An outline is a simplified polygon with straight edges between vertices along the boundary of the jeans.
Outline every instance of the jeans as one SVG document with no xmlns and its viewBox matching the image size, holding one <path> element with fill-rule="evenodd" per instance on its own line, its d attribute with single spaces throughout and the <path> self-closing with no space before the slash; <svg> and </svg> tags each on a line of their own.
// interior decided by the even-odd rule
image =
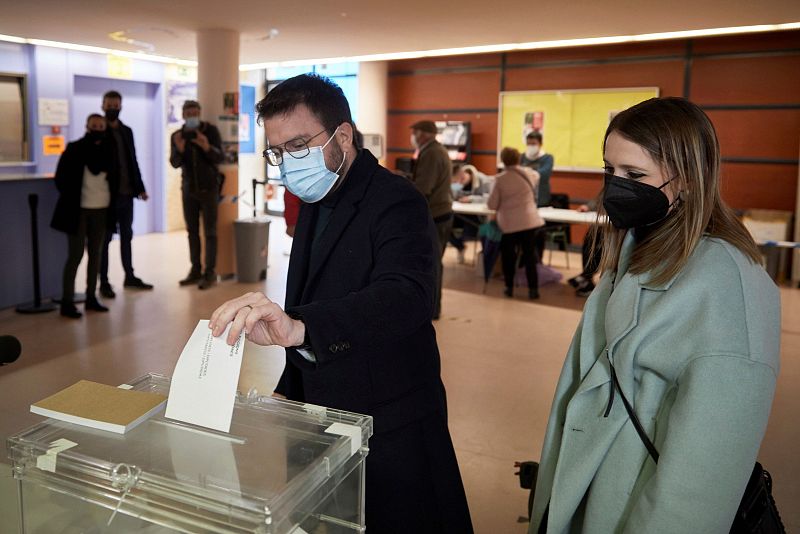
<svg viewBox="0 0 800 534">
<path fill-rule="evenodd" d="M 198 275 L 203 273 L 201 262 L 200 217 L 202 213 L 205 241 L 205 276 L 214 276 L 217 251 L 217 225 L 218 195 L 216 191 L 197 193 L 191 193 L 184 189 L 182 193 L 184 218 L 188 234 L 189 247 L 192 273 Z"/>
<path fill-rule="evenodd" d="M 134 278 L 134 273 L 132 263 L 131 243 L 133 234 L 132 226 L 133 220 L 133 197 L 129 195 L 118 195 L 116 199 L 116 205 L 109 208 L 116 216 L 120 237 L 120 247 L 121 257 L 126 279 Z M 108 284 L 108 247 L 113 237 L 113 231 L 107 230 L 105 241 L 102 251 L 100 270 L 100 274 L 101 284 Z"/>
<path fill-rule="evenodd" d="M 95 297 L 100 258 L 106 232 L 106 208 L 99 209 L 81 209 L 77 234 L 67 234 L 68 242 L 68 256 L 64 267 L 62 279 L 62 306 L 68 305 L 74 301 L 75 285 L 75 277 L 83 255 L 85 247 L 88 253 L 86 292 L 87 301 Z"/>
</svg>

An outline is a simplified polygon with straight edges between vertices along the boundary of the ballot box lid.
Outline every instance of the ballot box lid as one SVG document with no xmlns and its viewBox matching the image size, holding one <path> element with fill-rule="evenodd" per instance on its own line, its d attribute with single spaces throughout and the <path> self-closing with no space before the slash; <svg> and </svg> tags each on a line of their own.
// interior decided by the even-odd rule
<svg viewBox="0 0 800 534">
<path fill-rule="evenodd" d="M 331 480 L 341 480 L 362 464 L 368 451 L 368 440 L 372 433 L 372 417 L 264 396 L 253 393 L 237 395 L 229 434 L 167 419 L 162 411 L 122 435 L 50 419 L 8 438 L 7 447 L 15 477 L 129 515 L 184 532 L 291 532 L 331 491 Z M 164 394 L 169 392 L 170 378 L 162 375 L 149 374 L 128 383 L 125 387 Z"/>
</svg>

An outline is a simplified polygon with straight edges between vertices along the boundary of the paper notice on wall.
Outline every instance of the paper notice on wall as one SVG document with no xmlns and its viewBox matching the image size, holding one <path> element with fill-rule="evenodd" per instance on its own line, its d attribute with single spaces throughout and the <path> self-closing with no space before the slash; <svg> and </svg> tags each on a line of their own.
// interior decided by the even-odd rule
<svg viewBox="0 0 800 534">
<path fill-rule="evenodd" d="M 39 126 L 64 125 L 69 125 L 69 101 L 66 99 L 38 98 L 38 122 Z"/>
<path fill-rule="evenodd" d="M 241 335 L 233 346 L 227 344 L 226 340 L 231 324 L 220 337 L 213 337 L 207 320 L 201 320 L 183 350 L 173 373 L 165 417 L 229 433 L 240 373 L 245 335 Z"/>
</svg>

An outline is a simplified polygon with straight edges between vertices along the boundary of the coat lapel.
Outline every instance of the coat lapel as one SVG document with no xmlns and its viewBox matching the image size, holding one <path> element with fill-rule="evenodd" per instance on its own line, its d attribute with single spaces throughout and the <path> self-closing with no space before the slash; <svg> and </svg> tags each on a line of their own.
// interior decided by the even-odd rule
<svg viewBox="0 0 800 534">
<path fill-rule="evenodd" d="M 320 241 L 313 249 L 307 248 L 305 252 L 311 254 L 308 264 L 308 272 L 303 285 L 302 296 L 299 302 L 306 302 L 309 297 L 309 292 L 329 257 L 352 220 L 358 213 L 358 204 L 365 194 L 369 183 L 375 171 L 378 167 L 378 161 L 367 151 L 361 150 L 349 171 L 340 193 L 340 197 L 330 216 L 327 226 L 319 237 Z M 313 230 L 313 224 L 309 223 L 305 239 L 310 242 Z M 294 247 L 291 255 L 294 256 Z"/>
<path fill-rule="evenodd" d="M 309 262 L 308 257 L 310 253 L 313 227 L 313 223 L 316 215 L 317 206 L 309 204 L 301 204 L 295 234 L 293 239 L 288 272 L 285 308 L 299 304 L 305 284 Z"/>
<path fill-rule="evenodd" d="M 634 245 L 630 234 L 624 242 L 615 278 L 610 272 L 604 275 L 587 303 L 584 313 L 582 336 L 579 344 L 581 381 L 567 406 L 557 466 L 554 474 L 552 495 L 559 495 L 558 499 L 551 502 L 548 523 L 557 532 L 564 531 L 580 503 L 605 456 L 628 417 L 618 400 L 614 404 L 620 404 L 605 417 L 612 385 L 609 359 L 606 355 L 606 348 L 613 362 L 613 347 L 636 326 L 641 288 L 636 276 L 626 276 L 628 260 Z"/>
</svg>

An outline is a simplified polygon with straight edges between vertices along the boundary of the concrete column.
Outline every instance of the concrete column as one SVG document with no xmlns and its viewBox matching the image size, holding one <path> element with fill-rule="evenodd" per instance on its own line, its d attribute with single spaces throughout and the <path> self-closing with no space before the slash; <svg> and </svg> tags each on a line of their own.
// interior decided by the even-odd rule
<svg viewBox="0 0 800 534">
<path fill-rule="evenodd" d="M 388 63 L 384 61 L 379 62 L 364 62 L 359 65 L 358 80 L 358 120 L 357 127 L 363 134 L 378 134 L 382 136 L 384 149 L 384 153 L 381 163 L 386 161 L 387 124 Z"/>
<path fill-rule="evenodd" d="M 198 68 L 198 100 L 202 107 L 202 119 L 219 126 L 218 116 L 224 113 L 224 93 L 239 92 L 239 53 L 240 37 L 238 31 L 222 29 L 204 29 L 197 32 Z M 235 256 L 233 234 L 233 221 L 238 217 L 238 206 L 229 202 L 220 204 L 217 223 L 218 249 L 216 270 L 218 274 L 225 276 L 235 273 Z M 238 180 L 238 164 L 222 164 L 219 169 L 226 176 L 222 194 L 229 198 L 237 194 Z"/>
</svg>

